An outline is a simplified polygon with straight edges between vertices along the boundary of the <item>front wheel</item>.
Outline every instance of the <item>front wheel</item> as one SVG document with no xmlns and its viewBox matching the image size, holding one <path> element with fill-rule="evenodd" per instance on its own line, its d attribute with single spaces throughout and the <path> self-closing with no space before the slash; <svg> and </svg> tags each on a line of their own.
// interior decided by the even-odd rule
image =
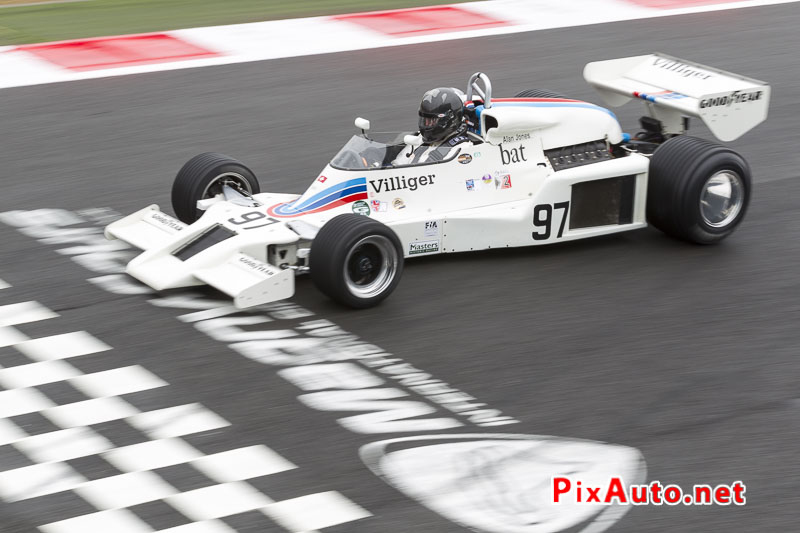
<svg viewBox="0 0 800 533">
<path fill-rule="evenodd" d="M 342 214 L 327 222 L 320 230 L 312 243 L 309 263 L 311 279 L 319 290 L 338 303 L 355 308 L 368 308 L 377 305 L 391 294 L 399 282 L 403 268 L 403 256 L 401 242 L 393 230 L 381 223 L 360 215 Z"/>
<path fill-rule="evenodd" d="M 257 178 L 251 170 L 240 162 L 230 157 L 216 153 L 202 153 L 190 159 L 179 171 L 174 181 L 171 196 L 173 209 L 178 219 L 185 223 L 190 224 L 199 219 L 203 212 L 197 208 L 197 201 L 212 198 L 222 193 L 222 187 L 227 184 L 248 194 L 252 195 L 260 193 L 260 188 Z"/>
<path fill-rule="evenodd" d="M 667 234 L 699 244 L 712 244 L 720 241 L 732 233 L 743 220 L 749 203 L 751 188 L 751 175 L 749 165 L 738 153 L 726 147 L 707 140 L 685 136 L 679 136 L 668 140 L 656 149 L 650 163 L 647 203 L 647 217 L 650 223 Z"/>
</svg>

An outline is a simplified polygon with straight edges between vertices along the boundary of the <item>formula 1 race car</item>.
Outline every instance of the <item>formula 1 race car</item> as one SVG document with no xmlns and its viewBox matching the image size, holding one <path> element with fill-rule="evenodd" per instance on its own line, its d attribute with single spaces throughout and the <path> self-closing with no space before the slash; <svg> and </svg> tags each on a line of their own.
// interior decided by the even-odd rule
<svg viewBox="0 0 800 533">
<path fill-rule="evenodd" d="M 351 138 L 302 195 L 263 193 L 252 171 L 238 161 L 216 153 L 199 154 L 181 167 L 172 187 L 173 218 L 152 205 L 108 225 L 105 237 L 121 239 L 145 250 L 128 264 L 127 272 L 156 290 L 207 284 L 231 296 L 237 307 L 244 308 L 292 297 L 296 274 L 309 273 L 315 285 L 333 300 L 358 309 L 376 305 L 394 290 L 400 279 L 405 258 L 466 251 L 545 244 L 644 228 L 649 223 L 668 234 L 694 243 L 713 244 L 728 236 L 743 220 L 751 191 L 750 167 L 738 153 L 717 143 L 684 135 L 691 117 L 698 117 L 721 141 L 733 140 L 766 119 L 771 88 L 760 81 L 659 54 L 588 63 L 583 76 L 614 107 L 636 97 L 644 101 L 649 115 L 640 118 L 642 132 L 632 137 L 623 132 L 614 114 L 602 107 L 533 88 L 514 97 L 493 99 L 490 79 L 482 72 L 470 76 L 464 102 L 469 138 L 440 161 L 396 166 L 392 163 L 402 150 L 413 150 L 423 142 L 421 136 L 399 134 L 390 140 L 369 132 L 368 120 L 355 119 L 361 133 Z"/>
</svg>

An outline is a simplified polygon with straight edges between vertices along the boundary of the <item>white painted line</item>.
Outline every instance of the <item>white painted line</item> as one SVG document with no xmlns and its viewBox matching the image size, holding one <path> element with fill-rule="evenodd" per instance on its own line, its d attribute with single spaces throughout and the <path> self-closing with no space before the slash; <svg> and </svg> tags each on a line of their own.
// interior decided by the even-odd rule
<svg viewBox="0 0 800 533">
<path fill-rule="evenodd" d="M 21 352 L 36 360 L 40 361 L 64 359 L 110 350 L 112 348 L 85 331 L 78 331 L 69 333 L 33 339 L 19 344 L 15 347 Z"/>
<path fill-rule="evenodd" d="M 123 472 L 133 472 L 150 470 L 189 462 L 203 456 L 203 454 L 179 438 L 171 438 L 167 439 L 156 440 L 114 449 L 102 454 L 104 458 Z"/>
<path fill-rule="evenodd" d="M 84 426 L 131 417 L 139 413 L 137 409 L 120 398 L 111 397 L 88 400 L 42 410 L 42 414 L 60 427 L 65 428 Z"/>
<path fill-rule="evenodd" d="M 0 418 L 0 446 L 12 443 L 28 436 L 26 433 L 10 420 L 2 418 Z"/>
<path fill-rule="evenodd" d="M 107 440 L 90 429 L 84 427 L 55 431 L 25 438 L 14 443 L 16 448 L 38 463 L 66 461 L 72 459 L 97 454 L 113 448 L 112 444 Z"/>
<path fill-rule="evenodd" d="M 0 347 L 12 346 L 25 341 L 29 340 L 29 338 L 14 327 L 8 326 L 0 326 Z"/>
<path fill-rule="evenodd" d="M 138 365 L 120 368 L 80 376 L 68 380 L 71 384 L 89 396 L 98 398 L 102 397 L 115 396 L 162 387 L 169 384 Z"/>
<path fill-rule="evenodd" d="M 237 532 L 219 520 L 210 520 L 208 521 L 196 522 L 160 531 L 159 533 L 235 533 Z"/>
<path fill-rule="evenodd" d="M 269 448 L 263 445 L 259 445 L 224 452 L 206 456 L 191 462 L 192 465 L 212 479 L 221 483 L 245 480 L 294 469 L 296 466 Z"/>
<path fill-rule="evenodd" d="M 65 463 L 45 463 L 7 471 L 0 473 L 0 497 L 8 502 L 14 502 L 73 489 L 86 480 Z"/>
<path fill-rule="evenodd" d="M 209 520 L 260 509 L 272 503 L 271 500 L 248 484 L 243 482 L 234 482 L 199 489 L 169 497 L 163 500 L 194 521 Z"/>
<path fill-rule="evenodd" d="M 81 372 L 76 369 L 71 365 L 63 361 L 58 360 L 33 363 L 2 369 L 0 369 L 0 385 L 7 389 L 12 389 L 29 387 L 66 380 L 66 379 L 81 375 Z"/>
<path fill-rule="evenodd" d="M 105 510 L 124 508 L 161 499 L 176 494 L 177 490 L 166 482 L 159 476 L 152 472 L 133 472 L 91 481 L 75 488 L 75 492 L 100 509 Z"/>
<path fill-rule="evenodd" d="M 122 509 L 99 512 L 81 516 L 45 525 L 38 528 L 44 533 L 151 533 L 155 531 L 130 511 Z"/>
<path fill-rule="evenodd" d="M 263 512 L 281 525 L 293 532 L 301 532 L 316 530 L 373 516 L 372 514 L 339 493 L 335 491 L 326 492 L 313 494 L 275 503 L 266 507 Z"/>
<path fill-rule="evenodd" d="M 225 427 L 231 424 L 200 404 L 195 403 L 137 414 L 128 420 L 135 427 L 149 434 L 152 438 L 159 439 L 182 436 Z"/>
<path fill-rule="evenodd" d="M 58 317 L 59 315 L 48 309 L 37 302 L 33 301 L 0 306 L 0 327 L 33 322 Z"/>
<path fill-rule="evenodd" d="M 14 389 L 0 392 L 0 418 L 5 418 L 38 411 L 52 407 L 54 404 L 44 395 L 35 389 L 29 388 L 23 388 L 21 389 Z"/>
<path fill-rule="evenodd" d="M 5 289 L 11 287 L 11 285 L 4 281 L 5 280 L 0 279 L 0 290 Z"/>
</svg>

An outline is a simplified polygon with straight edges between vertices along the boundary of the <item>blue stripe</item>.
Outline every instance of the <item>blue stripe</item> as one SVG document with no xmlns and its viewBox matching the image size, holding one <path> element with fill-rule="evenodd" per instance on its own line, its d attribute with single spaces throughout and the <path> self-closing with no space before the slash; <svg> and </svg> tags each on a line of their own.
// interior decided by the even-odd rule
<svg viewBox="0 0 800 533">
<path fill-rule="evenodd" d="M 614 113 L 607 109 L 593 104 L 586 103 L 554 102 L 499 102 L 493 103 L 493 107 L 559 107 L 582 108 L 590 109 L 600 111 L 606 113 L 616 120 L 618 120 Z"/>
<path fill-rule="evenodd" d="M 282 205 L 274 209 L 276 213 L 282 215 L 296 214 L 317 209 L 342 198 L 355 194 L 367 192 L 366 178 L 364 177 L 350 180 L 334 185 L 296 205 L 293 203 Z"/>
<path fill-rule="evenodd" d="M 294 208 L 298 210 L 305 209 L 308 205 L 321 199 L 329 197 L 332 194 L 337 191 L 354 186 L 359 185 L 363 186 L 366 192 L 366 177 L 361 177 L 342 182 L 326 189 L 305 200 Z"/>
<path fill-rule="evenodd" d="M 354 194 L 367 191 L 366 185 L 358 185 L 340 191 L 336 191 L 324 198 L 318 200 L 312 204 L 304 203 L 303 205 L 295 207 L 291 206 L 290 208 L 297 211 L 306 211 L 316 209 L 344 197 Z"/>
</svg>

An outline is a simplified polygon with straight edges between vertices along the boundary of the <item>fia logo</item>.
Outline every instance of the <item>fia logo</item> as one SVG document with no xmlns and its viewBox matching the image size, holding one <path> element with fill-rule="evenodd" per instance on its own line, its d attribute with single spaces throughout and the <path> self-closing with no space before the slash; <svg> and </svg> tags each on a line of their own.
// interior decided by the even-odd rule
<svg viewBox="0 0 800 533">
<path fill-rule="evenodd" d="M 438 221 L 426 221 L 424 224 L 424 233 L 425 237 L 433 237 L 438 236 L 439 230 Z"/>
<path fill-rule="evenodd" d="M 513 163 L 519 163 L 528 160 L 524 154 L 524 150 L 525 146 L 521 145 L 517 148 L 504 149 L 502 143 L 499 147 L 501 152 L 501 157 L 503 165 L 507 165 Z"/>
</svg>

